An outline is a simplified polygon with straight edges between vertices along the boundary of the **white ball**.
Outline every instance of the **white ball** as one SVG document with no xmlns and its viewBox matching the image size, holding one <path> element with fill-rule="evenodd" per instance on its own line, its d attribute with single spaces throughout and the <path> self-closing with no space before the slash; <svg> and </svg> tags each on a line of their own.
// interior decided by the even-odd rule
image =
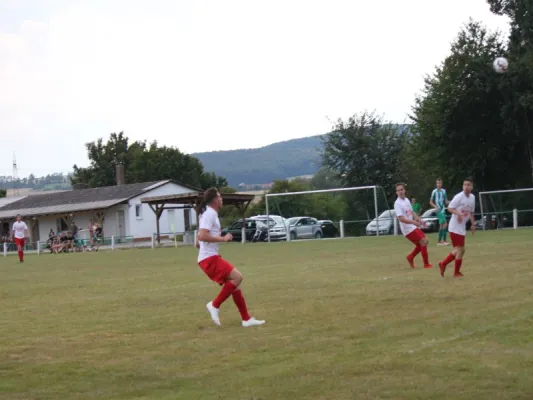
<svg viewBox="0 0 533 400">
<path fill-rule="evenodd" d="M 499 73 L 504 73 L 508 71 L 508 60 L 504 57 L 497 57 L 494 61 L 493 63 L 493 67 L 496 72 Z"/>
</svg>

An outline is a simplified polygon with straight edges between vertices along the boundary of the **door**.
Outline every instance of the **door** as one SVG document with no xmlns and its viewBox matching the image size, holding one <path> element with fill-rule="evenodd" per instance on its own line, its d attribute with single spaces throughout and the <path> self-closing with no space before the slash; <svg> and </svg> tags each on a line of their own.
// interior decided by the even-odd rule
<svg viewBox="0 0 533 400">
<path fill-rule="evenodd" d="M 175 210 L 167 210 L 168 231 L 169 232 L 174 234 L 176 232 L 175 217 Z"/>
<path fill-rule="evenodd" d="M 125 214 L 124 210 L 121 210 L 117 211 L 117 217 L 118 231 L 117 233 L 119 237 L 117 238 L 117 242 L 121 242 L 126 239 L 125 238 L 126 234 L 125 219 Z"/>
</svg>

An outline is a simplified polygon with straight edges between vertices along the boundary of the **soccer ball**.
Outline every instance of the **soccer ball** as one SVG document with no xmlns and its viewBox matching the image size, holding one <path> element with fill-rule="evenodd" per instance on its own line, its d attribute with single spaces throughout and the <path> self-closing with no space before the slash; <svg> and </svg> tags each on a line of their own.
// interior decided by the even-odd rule
<svg viewBox="0 0 533 400">
<path fill-rule="evenodd" d="M 493 65 L 494 71 L 501 74 L 507 72 L 508 68 L 508 62 L 506 58 L 502 57 L 498 57 L 494 60 Z"/>
</svg>

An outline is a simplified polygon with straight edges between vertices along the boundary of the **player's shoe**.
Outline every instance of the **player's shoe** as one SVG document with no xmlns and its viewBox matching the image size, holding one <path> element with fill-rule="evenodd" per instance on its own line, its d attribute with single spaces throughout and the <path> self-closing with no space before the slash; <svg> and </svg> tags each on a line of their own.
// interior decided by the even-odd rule
<svg viewBox="0 0 533 400">
<path fill-rule="evenodd" d="M 445 265 L 441 262 L 439 262 L 439 267 L 441 276 L 444 277 L 444 274 L 446 269 L 446 265 Z"/>
<path fill-rule="evenodd" d="M 413 259 L 408 256 L 406 258 L 411 268 L 415 268 L 414 261 Z"/>
<path fill-rule="evenodd" d="M 454 278 L 459 278 L 465 276 L 460 272 L 455 272 L 454 274 Z"/>
<path fill-rule="evenodd" d="M 437 245 L 438 246 L 443 246 L 443 243 L 442 242 L 438 242 Z"/>
<path fill-rule="evenodd" d="M 262 320 L 258 320 L 254 318 L 256 317 L 251 317 L 250 319 L 246 321 L 242 321 L 242 325 L 243 327 L 247 327 L 258 326 L 263 324 L 267 321 Z"/>
<path fill-rule="evenodd" d="M 445 241 L 443 242 L 442 243 L 443 246 L 448 246 L 449 244 L 449 243 Z"/>
<path fill-rule="evenodd" d="M 207 303 L 206 307 L 209 312 L 214 323 L 220 326 L 221 324 L 219 316 L 219 310 L 212 305 L 212 302 L 208 302 L 210 303 Z"/>
<path fill-rule="evenodd" d="M 433 265 L 431 264 L 425 264 L 424 267 L 425 269 L 429 269 L 433 267 Z"/>
</svg>

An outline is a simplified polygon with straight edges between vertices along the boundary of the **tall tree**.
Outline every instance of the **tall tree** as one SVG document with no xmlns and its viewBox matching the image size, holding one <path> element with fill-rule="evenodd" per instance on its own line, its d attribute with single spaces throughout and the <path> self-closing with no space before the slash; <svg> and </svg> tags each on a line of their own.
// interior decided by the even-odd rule
<svg viewBox="0 0 533 400">
<path fill-rule="evenodd" d="M 505 120 L 505 134 L 512 136 L 517 136 L 523 145 L 523 151 L 527 158 L 530 175 L 524 184 L 530 186 L 533 182 L 533 53 L 533 0 L 487 0 L 492 12 L 498 15 L 506 15 L 510 20 L 510 33 L 508 51 L 508 56 L 510 63 L 509 71 L 502 79 L 501 89 L 507 94 L 507 103 L 502 112 L 502 116 Z"/>
<path fill-rule="evenodd" d="M 523 145 L 519 136 L 508 131 L 501 112 L 506 103 L 506 95 L 502 87 L 502 77 L 494 72 L 491 67 L 494 58 L 505 53 L 504 44 L 497 33 L 490 32 L 478 22 L 470 20 L 459 33 L 451 47 L 451 53 L 431 76 L 427 76 L 422 94 L 416 99 L 411 118 L 415 121 L 412 152 L 413 158 L 419 164 L 419 169 L 423 169 L 434 176 L 442 176 L 450 185 L 459 189 L 463 178 L 467 175 L 471 175 L 482 189 L 499 189 L 515 185 L 527 165 Z"/>
<path fill-rule="evenodd" d="M 96 187 L 114 185 L 116 181 L 115 166 L 118 162 L 124 165 L 126 183 L 135 183 L 167 179 L 173 179 L 181 183 L 203 188 L 207 188 L 212 186 L 221 187 L 227 186 L 227 181 L 213 173 L 205 172 L 201 163 L 196 157 L 182 153 L 176 148 L 158 145 L 156 140 L 149 145 L 145 142 L 136 141 L 130 144 L 128 139 L 123 132 L 111 134 L 105 145 L 102 139 L 86 144 L 90 163 L 90 167 L 84 168 L 74 165 L 74 173 L 71 179 L 72 183 L 85 183 L 92 187 Z"/>
<path fill-rule="evenodd" d="M 394 191 L 393 184 L 402 178 L 400 174 L 403 154 L 409 132 L 405 126 L 399 126 L 383 119 L 374 112 L 364 112 L 352 116 L 346 121 L 338 120 L 331 133 L 323 137 L 324 144 L 323 165 L 337 173 L 337 178 L 347 185 L 352 186 L 366 186 L 379 185 L 384 187 L 389 199 Z"/>
<path fill-rule="evenodd" d="M 7 190 L 3 189 L 0 189 L 0 198 L 3 198 L 7 196 Z"/>
</svg>

